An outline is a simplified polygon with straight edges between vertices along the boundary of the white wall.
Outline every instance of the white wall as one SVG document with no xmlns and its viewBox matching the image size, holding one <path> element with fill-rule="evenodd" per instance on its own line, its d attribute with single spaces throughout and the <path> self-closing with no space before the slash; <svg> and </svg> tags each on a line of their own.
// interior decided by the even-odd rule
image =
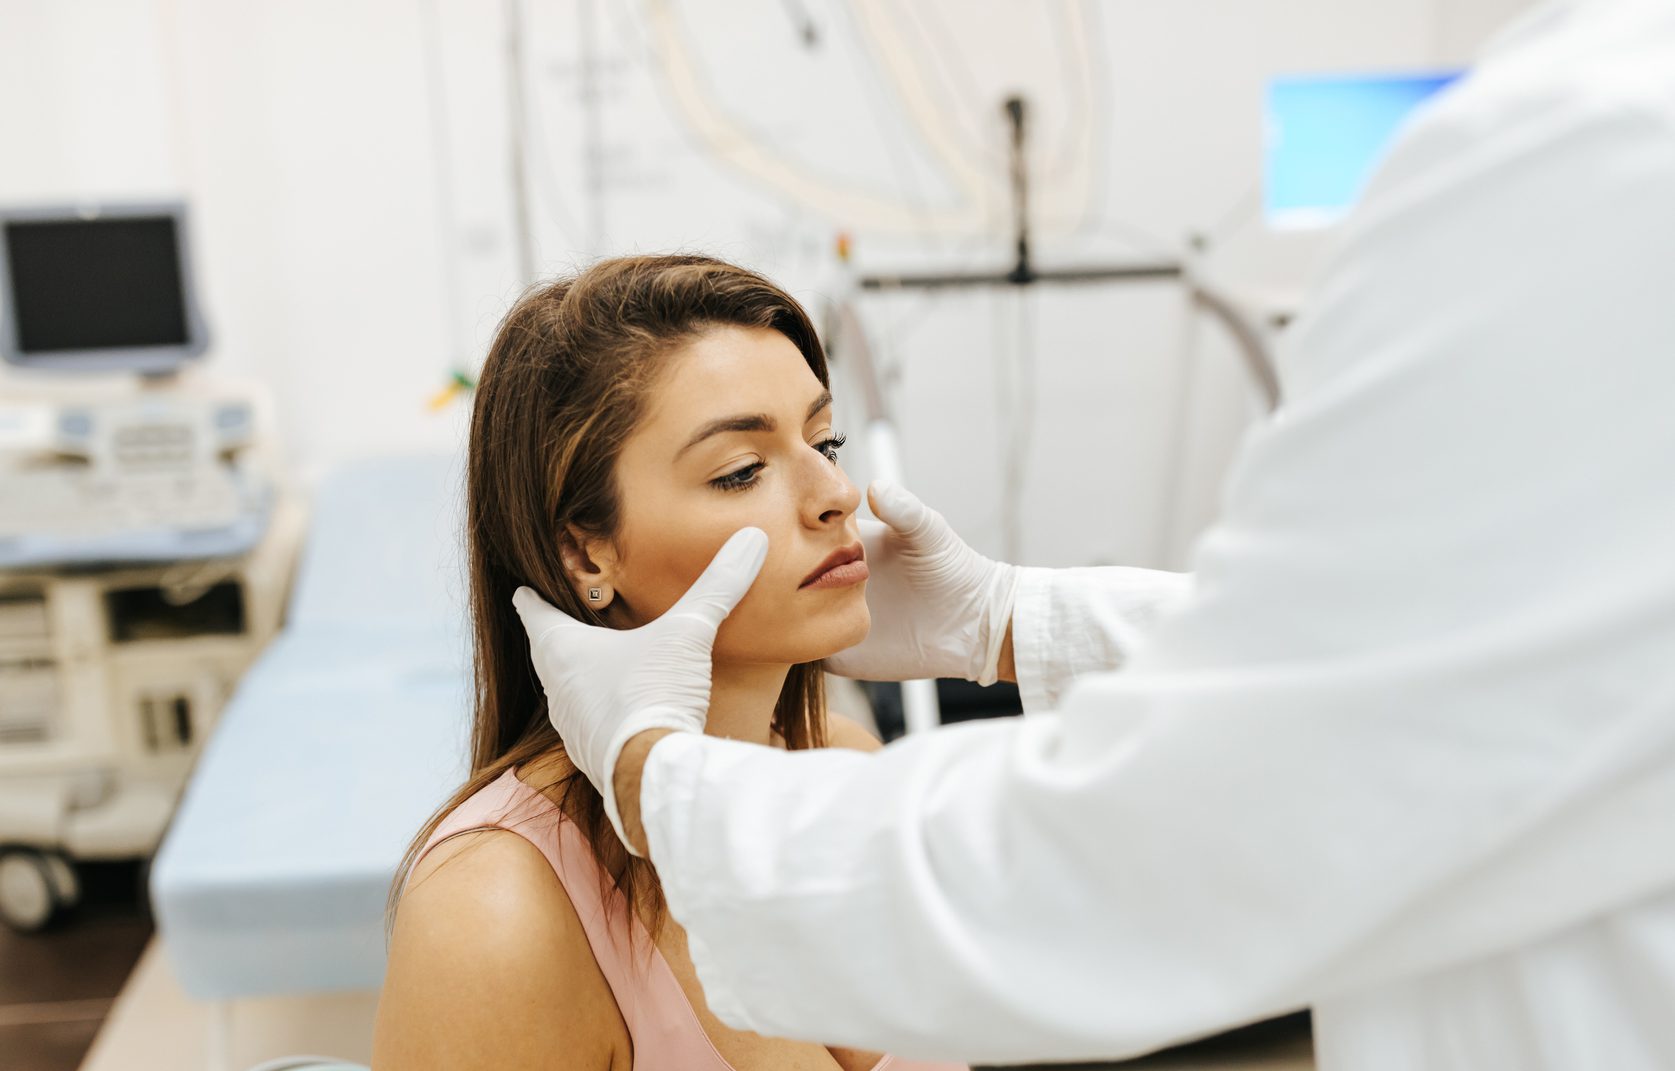
<svg viewBox="0 0 1675 1071">
<path fill-rule="evenodd" d="M 518 289 L 506 132 L 505 5 L 476 0 L 79 0 L 0 0 L 0 202 L 184 194 L 192 204 L 214 369 L 271 383 L 287 455 L 306 477 L 342 458 L 373 452 L 444 447 L 460 440 L 464 407 L 433 415 L 425 405 L 453 367 L 475 368 L 491 328 Z M 1028 296 L 870 297 L 863 310 L 881 353 L 900 370 L 895 385 L 911 482 L 982 549 L 1002 551 L 1005 505 L 999 496 L 1003 411 L 1019 404 L 1004 369 L 1019 357 L 1017 316 L 1031 324 L 1036 406 L 1018 558 L 1033 563 L 1183 564 L 1190 538 L 1212 516 L 1224 467 L 1258 408 L 1233 352 L 1213 326 L 1191 320 L 1175 287 L 1037 291 Z M 1459 64 L 1525 0 L 1110 0 L 1096 5 L 1102 72 L 1103 169 L 1093 201 L 1067 213 L 1046 189 L 1041 261 L 1132 256 L 1134 229 L 1174 243 L 1191 231 L 1212 233 L 1214 276 L 1245 293 L 1297 291 L 1320 254 L 1322 237 L 1267 233 L 1255 213 L 1261 89 L 1274 73 Z M 603 62 L 607 148 L 645 164 L 658 153 L 671 104 L 635 83 L 625 65 L 649 47 L 634 23 L 654 8 L 541 0 L 528 4 L 530 81 L 543 105 L 533 237 L 548 273 L 595 254 L 700 242 L 811 287 L 806 262 L 773 250 L 822 244 L 834 222 L 764 194 L 759 220 L 729 232 L 706 218 L 706 191 L 742 196 L 753 188 L 726 165 L 694 171 L 658 194 L 668 218 L 648 223 L 637 212 L 592 213 L 581 149 L 589 139 L 586 103 L 566 94 L 578 22 L 590 13 Z M 1025 77 L 1009 6 L 943 5 L 969 69 L 990 86 Z M 1004 263 L 1004 238 L 999 232 L 924 245 L 931 260 Z M 854 116 L 817 117 L 826 142 L 861 144 L 878 115 L 857 108 Z M 911 240 L 861 235 L 862 267 L 891 267 L 914 254 Z M 736 0 L 706 10 L 730 17 L 728 34 L 748 33 L 783 5 Z M 835 26 L 849 9 L 808 2 L 816 18 Z M 726 63 L 764 57 L 747 45 Z"/>
<path fill-rule="evenodd" d="M 7 82 L 0 103 L 8 146 L 0 178 L 0 198 L 10 203 L 184 194 L 191 204 L 203 303 L 212 334 L 211 367 L 233 377 L 257 376 L 272 386 L 288 453 L 307 474 L 342 457 L 366 452 L 443 446 L 457 435 L 457 416 L 434 418 L 424 407 L 451 364 L 444 337 L 444 264 L 421 66 L 420 25 L 412 3 L 228 3 L 221 0 L 91 0 L 68 5 L 39 0 L 6 0 L 0 32 L 0 64 Z"/>
</svg>

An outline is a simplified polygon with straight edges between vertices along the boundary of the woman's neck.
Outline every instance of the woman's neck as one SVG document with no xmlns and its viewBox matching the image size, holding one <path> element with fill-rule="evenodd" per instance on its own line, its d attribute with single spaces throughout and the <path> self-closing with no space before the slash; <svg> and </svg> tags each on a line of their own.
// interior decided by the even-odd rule
<svg viewBox="0 0 1675 1071">
<path fill-rule="evenodd" d="M 705 733 L 709 735 L 767 745 L 772 744 L 771 733 L 773 713 L 790 668 L 787 664 L 729 663 L 713 662 L 712 666 L 711 699 Z"/>
</svg>

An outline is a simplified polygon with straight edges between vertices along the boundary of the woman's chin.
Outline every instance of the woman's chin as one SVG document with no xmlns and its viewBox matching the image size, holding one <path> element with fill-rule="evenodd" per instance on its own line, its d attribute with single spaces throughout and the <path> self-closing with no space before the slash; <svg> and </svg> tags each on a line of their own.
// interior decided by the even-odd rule
<svg viewBox="0 0 1675 1071">
<path fill-rule="evenodd" d="M 830 628 L 828 633 L 834 645 L 827 654 L 833 654 L 853 646 L 864 640 L 870 631 L 871 622 L 869 606 L 863 597 L 857 597 L 845 606 L 833 608 L 830 614 Z"/>
<path fill-rule="evenodd" d="M 870 630 L 870 614 L 863 600 L 857 607 L 822 615 L 819 620 L 802 622 L 797 631 L 799 641 L 786 646 L 795 648 L 796 656 L 787 660 L 793 663 L 815 662 L 857 645 L 865 639 Z"/>
</svg>

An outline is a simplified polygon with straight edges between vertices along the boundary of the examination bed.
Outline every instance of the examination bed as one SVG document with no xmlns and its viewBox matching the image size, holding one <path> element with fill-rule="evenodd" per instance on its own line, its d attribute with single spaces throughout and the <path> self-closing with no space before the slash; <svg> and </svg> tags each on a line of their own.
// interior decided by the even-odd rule
<svg viewBox="0 0 1675 1071">
<path fill-rule="evenodd" d="M 470 709 L 468 640 L 464 628 L 458 461 L 452 458 L 392 458 L 354 463 L 322 482 L 283 629 L 241 682 L 208 740 L 153 864 L 149 889 L 165 953 L 186 992 L 211 1001 L 291 993 L 377 988 L 384 972 L 383 908 L 394 870 L 411 836 L 465 776 Z"/>
</svg>

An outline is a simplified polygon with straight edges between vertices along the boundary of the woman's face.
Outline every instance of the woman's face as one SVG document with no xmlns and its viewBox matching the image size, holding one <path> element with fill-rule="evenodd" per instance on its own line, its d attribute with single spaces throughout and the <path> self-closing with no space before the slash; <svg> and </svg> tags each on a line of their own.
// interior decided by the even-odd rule
<svg viewBox="0 0 1675 1071">
<path fill-rule="evenodd" d="M 794 344 L 778 331 L 724 326 L 709 331 L 671 355 L 650 391 L 643 419 L 625 443 L 616 466 L 621 524 L 608 550 L 614 599 L 606 620 L 629 627 L 657 618 L 684 594 L 731 535 L 745 525 L 763 529 L 769 537 L 768 555 L 752 588 L 721 625 L 714 648 L 717 661 L 795 663 L 818 660 L 861 641 L 870 627 L 864 580 L 837 586 L 804 586 L 804 582 L 835 550 L 860 547 L 856 516 L 860 494 L 835 461 L 832 401 Z"/>
</svg>

